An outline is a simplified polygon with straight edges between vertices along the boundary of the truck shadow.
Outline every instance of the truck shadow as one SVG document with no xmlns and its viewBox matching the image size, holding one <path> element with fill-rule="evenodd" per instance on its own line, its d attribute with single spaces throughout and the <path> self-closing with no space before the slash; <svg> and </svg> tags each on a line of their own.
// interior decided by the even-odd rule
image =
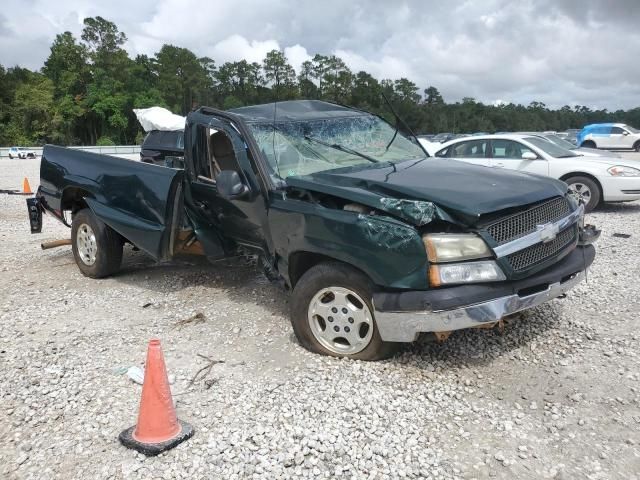
<svg viewBox="0 0 640 480">
<path fill-rule="evenodd" d="M 242 257 L 236 257 L 225 259 L 211 263 L 203 257 L 184 257 L 170 262 L 158 263 L 144 253 L 125 247 L 121 270 L 113 278 L 119 282 L 143 288 L 159 294 L 169 294 L 198 287 L 212 288 L 222 290 L 230 300 L 240 303 L 250 300 L 263 307 L 271 315 L 287 315 L 288 292 L 267 280 L 255 264 Z M 273 301 L 282 297 L 282 301 Z"/>
<path fill-rule="evenodd" d="M 226 259 L 212 264 L 200 257 L 188 258 L 166 263 L 159 264 L 143 253 L 133 251 L 128 247 L 125 251 L 121 272 L 113 278 L 119 282 L 144 288 L 161 295 L 166 295 L 196 287 L 221 289 L 229 299 L 240 304 L 248 301 L 264 309 L 266 315 L 288 321 L 288 311 L 289 293 L 266 279 L 258 268 L 241 257 Z M 485 365 L 500 357 L 530 355 L 531 346 L 559 336 L 551 331 L 559 329 L 563 319 L 562 307 L 556 302 L 521 313 L 507 322 L 501 333 L 496 329 L 471 329 L 453 332 L 445 342 L 437 343 L 429 333 L 415 343 L 402 345 L 399 352 L 390 361 L 430 369 L 434 365 L 449 369 Z M 289 338 L 290 342 L 301 348 L 292 332 Z"/>
</svg>

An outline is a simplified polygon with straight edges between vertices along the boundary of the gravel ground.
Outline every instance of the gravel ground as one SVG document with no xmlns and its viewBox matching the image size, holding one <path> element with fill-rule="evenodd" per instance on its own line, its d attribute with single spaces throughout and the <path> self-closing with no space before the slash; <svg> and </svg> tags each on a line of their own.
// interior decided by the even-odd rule
<svg viewBox="0 0 640 480">
<path fill-rule="evenodd" d="M 0 477 L 4 479 L 140 478 L 376 478 L 640 479 L 639 291 L 640 202 L 607 206 L 588 217 L 603 230 L 597 258 L 585 282 L 565 297 L 520 315 L 499 332 L 482 330 L 456 332 L 444 344 L 412 344 L 390 361 L 374 363 L 339 360 L 309 354 L 296 343 L 287 317 L 287 294 L 265 281 L 253 267 L 231 259 L 214 265 L 182 262 L 160 265 L 127 248 L 121 274 L 101 281 L 84 278 L 75 266 L 70 246 L 41 252 L 40 241 L 68 237 L 68 229 L 46 216 L 42 235 L 29 234 L 24 197 L 0 195 L 0 366 Z M 143 364 L 148 339 L 161 338 L 179 417 L 195 425 L 195 437 L 159 457 L 147 458 L 118 444 L 118 433 L 135 423 L 141 388 L 121 372 L 130 366 Z M 0 161 L 0 188 L 18 187 L 26 174 L 37 188 L 38 161 Z M 207 377 L 188 386 L 197 371 L 207 364 L 198 353 L 223 361 Z M 205 321 L 178 324 L 200 311 Z M 613 237 L 614 233 L 631 234 L 629 238 Z"/>
</svg>

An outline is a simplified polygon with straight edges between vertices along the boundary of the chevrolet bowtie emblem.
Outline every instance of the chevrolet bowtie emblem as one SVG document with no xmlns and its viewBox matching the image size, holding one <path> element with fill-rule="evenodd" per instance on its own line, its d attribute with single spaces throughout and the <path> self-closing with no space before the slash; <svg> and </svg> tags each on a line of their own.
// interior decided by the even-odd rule
<svg viewBox="0 0 640 480">
<path fill-rule="evenodd" d="M 543 225 L 537 225 L 536 228 L 539 233 L 543 243 L 546 243 L 555 239 L 559 232 L 559 227 L 552 223 L 548 223 Z"/>
</svg>

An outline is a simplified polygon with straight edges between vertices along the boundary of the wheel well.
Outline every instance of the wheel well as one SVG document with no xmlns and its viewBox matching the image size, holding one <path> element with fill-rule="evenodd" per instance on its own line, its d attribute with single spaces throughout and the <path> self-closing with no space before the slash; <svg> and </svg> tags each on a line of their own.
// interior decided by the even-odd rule
<svg viewBox="0 0 640 480">
<path fill-rule="evenodd" d="M 87 191 L 81 188 L 74 187 L 70 187 L 64 190 L 61 201 L 61 210 L 70 210 L 74 214 L 81 209 L 88 208 L 87 202 L 85 201 L 85 197 L 92 197 L 92 195 Z"/>
<path fill-rule="evenodd" d="M 594 182 L 598 187 L 600 194 L 601 202 L 603 199 L 603 191 L 601 183 L 599 182 L 597 178 L 590 174 L 582 172 L 571 172 L 560 177 L 560 180 L 565 181 L 571 177 L 580 176 L 588 178 Z"/>
<path fill-rule="evenodd" d="M 304 273 L 316 265 L 325 262 L 339 262 L 357 270 L 368 278 L 368 275 L 360 269 L 352 265 L 329 256 L 305 251 L 298 251 L 291 254 L 289 258 L 288 270 L 290 287 L 293 288 Z"/>
<path fill-rule="evenodd" d="M 582 147 L 589 148 L 590 146 L 597 147 L 597 144 L 592 140 L 586 140 L 582 142 L 580 146 Z"/>
<path fill-rule="evenodd" d="M 638 140 L 634 143 L 633 148 L 636 149 L 640 146 L 640 140 Z"/>
</svg>

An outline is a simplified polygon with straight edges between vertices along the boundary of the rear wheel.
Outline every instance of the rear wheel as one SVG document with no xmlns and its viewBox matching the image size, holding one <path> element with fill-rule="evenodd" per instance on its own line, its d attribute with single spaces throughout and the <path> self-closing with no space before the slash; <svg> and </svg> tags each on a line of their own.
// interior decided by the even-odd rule
<svg viewBox="0 0 640 480">
<path fill-rule="evenodd" d="M 396 351 L 398 344 L 382 341 L 375 323 L 374 310 L 371 303 L 372 287 L 368 278 L 358 271 L 346 265 L 336 262 L 327 262 L 312 267 L 300 278 L 293 291 L 291 305 L 291 320 L 294 331 L 300 343 L 310 351 L 326 355 L 364 360 L 377 360 L 389 357 Z"/>
<path fill-rule="evenodd" d="M 73 253 L 77 266 L 84 275 L 93 278 L 103 278 L 116 272 L 120 267 L 123 251 L 123 243 L 121 238 L 118 234 L 96 217 L 90 209 L 84 209 L 77 212 L 73 218 L 71 236 Z"/>
<path fill-rule="evenodd" d="M 575 197 L 578 202 L 583 204 L 586 212 L 590 212 L 596 208 L 600 202 L 601 198 L 601 193 L 600 188 L 591 178 L 580 176 L 574 176 L 565 180 L 568 186 L 569 193 Z"/>
<path fill-rule="evenodd" d="M 8 155 L 9 159 L 13 159 L 13 156 L 10 154 Z"/>
</svg>

